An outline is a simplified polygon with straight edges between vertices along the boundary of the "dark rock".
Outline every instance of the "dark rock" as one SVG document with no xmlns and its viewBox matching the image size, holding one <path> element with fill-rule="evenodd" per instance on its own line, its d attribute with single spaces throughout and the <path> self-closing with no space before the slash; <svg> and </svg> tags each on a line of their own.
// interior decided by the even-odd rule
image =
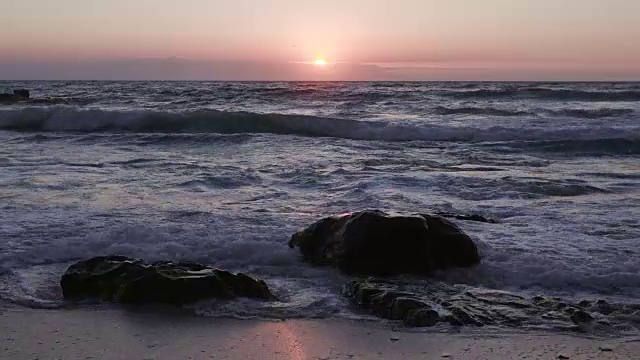
<svg viewBox="0 0 640 360">
<path fill-rule="evenodd" d="M 570 306 L 563 309 L 563 312 L 568 315 L 572 315 L 576 312 L 580 310 L 574 307 L 570 307 Z"/>
<path fill-rule="evenodd" d="M 456 317 L 451 314 L 449 314 L 444 317 L 444 320 L 448 323 L 453 326 L 463 326 L 464 324 L 463 322 Z"/>
<path fill-rule="evenodd" d="M 30 91 L 26 89 L 17 89 L 10 93 L 0 93 L 0 104 L 13 104 L 17 103 L 36 104 L 52 105 L 59 104 L 64 104 L 68 103 L 66 99 L 60 98 L 40 98 L 34 99 L 30 97 Z"/>
<path fill-rule="evenodd" d="M 380 275 L 389 275 L 407 273 L 430 275 L 436 270 L 443 270 L 453 267 L 469 267 L 479 264 L 480 256 L 473 240 L 455 225 L 442 217 L 429 215 L 393 216 L 377 210 L 367 210 L 323 219 L 294 234 L 289 243 L 289 247 L 299 247 L 305 261 L 318 265 L 333 265 L 348 273 Z"/>
<path fill-rule="evenodd" d="M 0 94 L 0 103 L 11 103 L 18 102 L 19 100 L 19 98 L 18 98 L 12 94 L 7 94 L 4 93 Z"/>
<path fill-rule="evenodd" d="M 437 311 L 427 307 L 425 308 L 419 308 L 410 310 L 406 316 L 404 321 L 407 326 L 418 327 L 430 327 L 436 325 L 440 321 L 440 317 Z"/>
<path fill-rule="evenodd" d="M 353 304 L 379 317 L 394 320 L 403 320 L 406 326 L 430 326 L 439 321 L 446 322 L 454 326 L 483 326 L 494 325 L 507 327 L 538 326 L 542 324 L 566 331 L 584 333 L 607 333 L 633 327 L 640 323 L 640 310 L 636 310 L 628 304 L 608 303 L 604 301 L 592 301 L 592 306 L 588 309 L 578 307 L 579 300 L 541 296 L 531 299 L 506 291 L 478 288 L 460 284 L 453 285 L 431 279 L 423 279 L 411 277 L 371 279 L 373 278 L 351 280 L 344 288 L 343 294 L 351 300 Z M 607 308 L 615 310 L 609 315 L 597 314 L 599 307 Z M 428 311 L 436 309 L 443 315 L 440 316 Z"/>
<path fill-rule="evenodd" d="M 391 290 L 386 290 L 381 293 L 374 296 L 371 300 L 371 304 L 376 305 L 387 306 L 391 306 L 394 300 L 399 297 L 411 297 L 413 293 Z"/>
<path fill-rule="evenodd" d="M 543 302 L 547 300 L 545 297 L 539 295 L 532 297 L 532 302 L 536 304 L 542 303 Z"/>
<path fill-rule="evenodd" d="M 13 91 L 13 95 L 16 97 L 20 97 L 25 99 L 29 99 L 30 98 L 30 94 L 29 90 L 25 89 L 18 89 Z"/>
<path fill-rule="evenodd" d="M 30 94 L 28 90 L 22 89 L 18 89 L 13 91 L 13 93 L 4 93 L 0 94 L 0 102 L 3 103 L 14 103 L 29 100 L 30 96 Z"/>
<path fill-rule="evenodd" d="M 452 306 L 448 308 L 448 309 L 453 317 L 457 319 L 464 325 L 470 325 L 483 326 L 484 324 L 475 318 L 466 311 L 460 307 L 456 306 Z"/>
<path fill-rule="evenodd" d="M 275 298 L 263 281 L 254 279 L 241 273 L 237 274 L 197 264 L 165 262 L 160 262 L 149 264 L 121 256 L 108 256 L 106 257 L 97 257 L 75 263 L 67 269 L 60 282 L 65 299 L 95 298 L 123 303 L 158 303 L 181 304 L 209 298 L 232 298 L 236 296 L 268 300 Z"/>
<path fill-rule="evenodd" d="M 582 310 L 577 310 L 571 315 L 570 319 L 576 324 L 590 323 L 590 322 L 594 320 L 594 318 L 588 313 Z"/>
<path fill-rule="evenodd" d="M 409 312 L 418 309 L 425 308 L 429 308 L 429 306 L 426 302 L 419 300 L 415 298 L 407 297 L 398 297 L 393 300 L 391 305 L 391 309 L 390 318 L 396 320 L 404 319 L 408 316 Z"/>
<path fill-rule="evenodd" d="M 363 287 L 358 290 L 357 296 L 357 300 L 361 305 L 367 304 L 365 305 L 371 304 L 373 298 L 378 295 L 384 293 L 384 290 L 376 288 L 371 288 Z"/>
<path fill-rule="evenodd" d="M 445 212 L 435 212 L 436 215 L 447 218 L 454 218 L 460 220 L 464 220 L 480 222 L 489 223 L 497 223 L 499 222 L 494 219 L 488 218 L 481 215 L 475 214 L 456 214 Z"/>
<path fill-rule="evenodd" d="M 598 300 L 594 306 L 593 305 L 592 310 L 604 315 L 609 315 L 614 312 L 616 308 L 604 300 Z"/>
<path fill-rule="evenodd" d="M 587 308 L 591 306 L 591 302 L 588 300 L 583 300 L 578 303 L 579 308 L 580 307 L 583 308 Z"/>
</svg>

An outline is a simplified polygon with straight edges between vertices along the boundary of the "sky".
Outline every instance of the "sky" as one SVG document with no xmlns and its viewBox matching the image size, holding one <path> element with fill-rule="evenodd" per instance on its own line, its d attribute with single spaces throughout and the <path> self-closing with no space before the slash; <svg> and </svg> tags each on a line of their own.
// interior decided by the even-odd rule
<svg viewBox="0 0 640 360">
<path fill-rule="evenodd" d="M 0 0 L 0 79 L 229 80 L 640 80 L 640 0 L 269 0 Z M 328 65 L 312 64 L 317 59 L 325 59 Z"/>
</svg>

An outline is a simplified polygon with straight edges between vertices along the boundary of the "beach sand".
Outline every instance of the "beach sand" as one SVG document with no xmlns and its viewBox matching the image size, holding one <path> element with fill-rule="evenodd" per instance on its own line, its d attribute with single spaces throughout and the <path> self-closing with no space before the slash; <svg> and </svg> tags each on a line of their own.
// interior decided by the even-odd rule
<svg viewBox="0 0 640 360">
<path fill-rule="evenodd" d="M 186 315 L 119 309 L 81 309 L 39 310 L 20 308 L 8 308 L 0 313 L 0 359 L 31 359 L 279 359 L 458 359 L 559 359 L 563 355 L 570 359 L 640 359 L 640 338 L 632 337 L 611 339 L 552 334 L 532 333 L 490 334 L 479 331 L 452 334 L 397 331 L 390 325 L 332 319 L 271 321 L 206 318 Z"/>
</svg>

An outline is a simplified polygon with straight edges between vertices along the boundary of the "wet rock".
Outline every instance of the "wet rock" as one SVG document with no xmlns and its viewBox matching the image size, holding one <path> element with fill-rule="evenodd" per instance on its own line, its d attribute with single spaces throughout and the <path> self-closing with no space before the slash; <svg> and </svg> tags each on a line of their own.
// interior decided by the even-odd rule
<svg viewBox="0 0 640 360">
<path fill-rule="evenodd" d="M 575 307 L 572 307 L 570 306 L 563 309 L 563 312 L 568 315 L 572 315 L 576 312 L 580 310 Z"/>
<path fill-rule="evenodd" d="M 599 313 L 603 315 L 609 315 L 615 311 L 616 309 L 615 307 L 604 300 L 599 300 L 592 306 L 591 310 Z"/>
<path fill-rule="evenodd" d="M 589 323 L 595 319 L 588 313 L 582 310 L 577 310 L 570 317 L 571 321 L 578 325 L 586 323 Z"/>
<path fill-rule="evenodd" d="M 398 297 L 393 300 L 391 307 L 391 311 L 390 318 L 396 320 L 405 319 L 408 315 L 410 311 L 417 309 L 425 308 L 429 308 L 429 306 L 426 302 L 419 300 L 415 298 L 407 297 Z"/>
<path fill-rule="evenodd" d="M 579 307 L 579 300 L 541 296 L 531 299 L 507 291 L 477 288 L 464 285 L 452 285 L 430 279 L 423 279 L 412 277 L 369 279 L 353 280 L 345 286 L 344 295 L 351 299 L 354 304 L 377 316 L 388 319 L 401 320 L 408 326 L 431 326 L 438 322 L 445 322 L 455 326 L 478 326 L 495 325 L 513 328 L 546 326 L 569 332 L 604 334 L 634 326 L 640 322 L 640 311 L 633 309 L 629 304 L 609 304 L 603 301 L 593 302 L 589 310 Z M 598 306 L 608 306 L 616 310 L 608 316 L 595 313 Z M 362 296 L 363 290 L 368 295 Z M 357 300 L 364 297 L 366 301 Z M 637 314 L 630 313 L 636 310 Z"/>
<path fill-rule="evenodd" d="M 13 103 L 27 101 L 30 99 L 30 93 L 28 90 L 24 89 L 16 89 L 18 90 L 13 90 L 13 93 L 4 93 L 0 94 L 0 103 Z"/>
<path fill-rule="evenodd" d="M 289 247 L 299 247 L 305 261 L 318 265 L 333 265 L 350 274 L 389 275 L 409 273 L 423 275 L 430 275 L 437 270 L 444 270 L 455 267 L 469 267 L 479 264 L 480 258 L 477 247 L 470 237 L 460 230 L 456 225 L 441 217 L 433 215 L 418 215 L 400 216 L 392 215 L 376 210 L 366 210 L 323 219 L 294 234 L 289 243 Z"/>
<path fill-rule="evenodd" d="M 539 295 L 532 297 L 532 301 L 536 304 L 540 303 L 546 300 L 547 299 L 543 296 Z"/>
<path fill-rule="evenodd" d="M 413 294 L 407 292 L 393 291 L 385 291 L 376 295 L 371 299 L 371 305 L 373 306 L 386 307 L 390 308 L 393 304 L 397 298 L 404 297 L 411 297 Z"/>
<path fill-rule="evenodd" d="M 484 324 L 475 318 L 462 308 L 457 306 L 452 306 L 447 309 L 451 312 L 451 315 L 460 321 L 464 325 L 468 325 L 483 326 Z"/>
<path fill-rule="evenodd" d="M 360 304 L 371 304 L 373 298 L 378 295 L 384 293 L 384 290 L 376 288 L 362 287 L 358 290 L 357 295 L 357 299 Z"/>
<path fill-rule="evenodd" d="M 15 97 L 19 97 L 24 99 L 28 99 L 30 98 L 30 94 L 29 90 L 25 89 L 16 89 L 18 90 L 13 90 L 13 94 Z"/>
<path fill-rule="evenodd" d="M 244 297 L 268 300 L 275 298 L 264 281 L 254 279 L 242 273 L 235 274 L 225 271 L 197 264 L 167 262 L 145 263 L 141 260 L 136 260 L 121 256 L 106 256 L 93 258 L 75 263 L 67 269 L 60 282 L 65 299 L 79 299 L 92 298 L 123 303 L 139 304 L 144 303 L 157 303 L 180 304 L 211 298 L 225 298 Z"/>
<path fill-rule="evenodd" d="M 578 303 L 578 305 L 579 307 L 584 308 L 589 308 L 591 306 L 591 302 L 588 300 L 583 300 Z"/>
<path fill-rule="evenodd" d="M 430 327 L 436 325 L 440 320 L 440 316 L 438 312 L 428 306 L 423 308 L 418 308 L 410 310 L 405 317 L 404 323 L 408 326 L 415 327 Z"/>
<path fill-rule="evenodd" d="M 547 297 L 541 296 L 536 296 L 532 298 L 532 302 L 537 306 L 547 308 L 555 308 L 557 305 L 557 301 L 553 299 Z"/>
<path fill-rule="evenodd" d="M 0 104 L 8 105 L 17 103 L 38 104 L 52 105 L 57 104 L 66 104 L 67 100 L 60 98 L 37 98 L 35 99 L 30 97 L 30 91 L 26 89 L 17 89 L 10 93 L 0 93 Z"/>
<path fill-rule="evenodd" d="M 459 327 L 459 326 L 463 326 L 464 324 L 461 320 L 454 316 L 450 314 L 444 317 L 444 320 L 451 325 Z"/>
</svg>

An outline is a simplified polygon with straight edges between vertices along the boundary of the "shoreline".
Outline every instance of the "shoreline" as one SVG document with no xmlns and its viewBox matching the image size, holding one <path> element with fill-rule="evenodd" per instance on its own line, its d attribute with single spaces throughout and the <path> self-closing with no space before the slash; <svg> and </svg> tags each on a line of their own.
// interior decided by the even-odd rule
<svg viewBox="0 0 640 360">
<path fill-rule="evenodd" d="M 88 308 L 46 310 L 10 307 L 0 310 L 0 359 L 226 359 L 414 359 L 450 358 L 455 359 L 557 359 L 561 355 L 573 359 L 631 359 L 640 357 L 640 337 L 609 338 L 563 334 L 529 332 L 507 333 L 472 332 L 446 333 L 396 331 L 391 327 L 378 324 L 339 319 L 251 320 L 200 317 L 191 315 L 122 309 Z"/>
</svg>

